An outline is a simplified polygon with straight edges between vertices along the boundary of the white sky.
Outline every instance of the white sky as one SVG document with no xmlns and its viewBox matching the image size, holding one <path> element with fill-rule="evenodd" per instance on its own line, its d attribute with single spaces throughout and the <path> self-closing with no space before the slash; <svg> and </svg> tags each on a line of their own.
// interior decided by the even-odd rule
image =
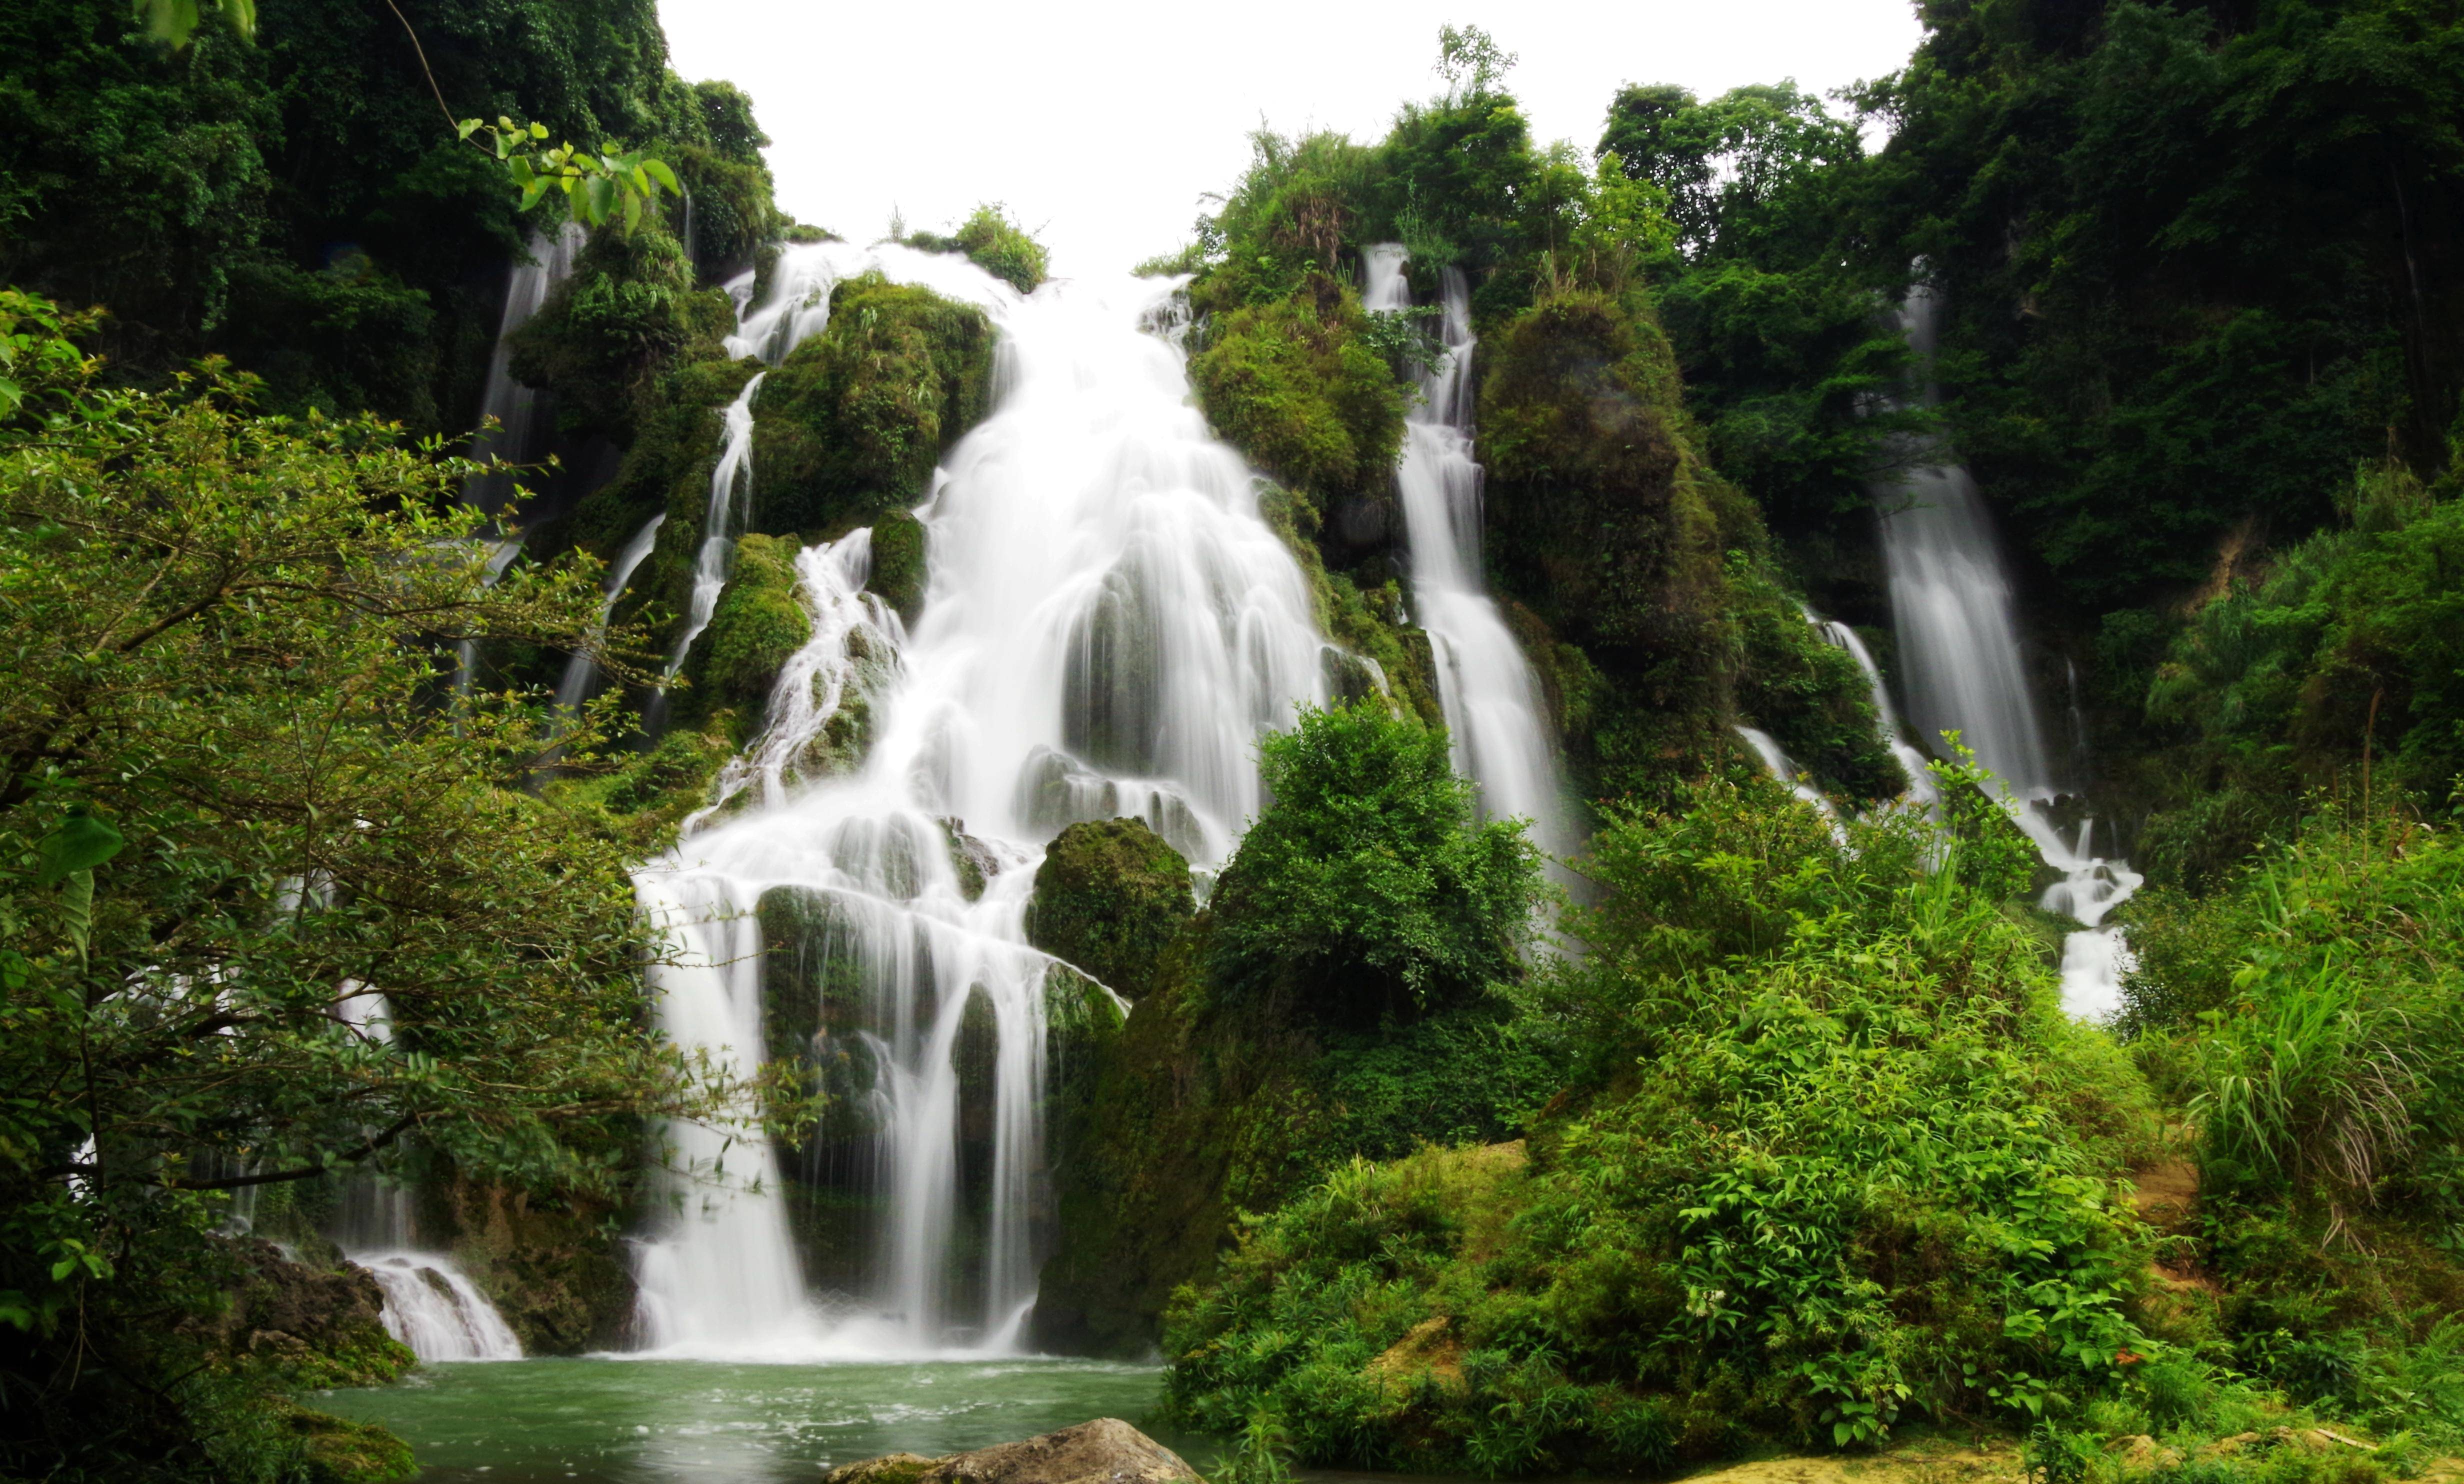
<svg viewBox="0 0 2464 1484">
<path fill-rule="evenodd" d="M 1056 272 L 1113 270 L 1180 246 L 1206 192 L 1229 188 L 1248 160 L 1247 135 L 1263 119 L 1280 131 L 1331 126 L 1367 142 L 1382 135 L 1398 102 L 1435 94 L 1436 33 L 1447 21 L 1482 25 L 1521 60 L 1507 79 L 1543 141 L 1567 138 L 1590 149 L 1610 99 L 1623 82 L 1677 81 L 1706 97 L 1738 84 L 1791 78 L 1818 93 L 1898 69 L 1920 36 L 1910 0 L 1642 0 L 1481 6 L 1469 0 L 1221 0 L 1206 4 L 953 0 L 660 0 L 675 69 L 689 79 L 723 78 L 748 90 L 768 134 L 781 205 L 798 217 L 861 241 L 884 233 L 894 206 L 911 228 L 946 229 L 980 201 L 995 200 L 1054 250 Z"/>
</svg>

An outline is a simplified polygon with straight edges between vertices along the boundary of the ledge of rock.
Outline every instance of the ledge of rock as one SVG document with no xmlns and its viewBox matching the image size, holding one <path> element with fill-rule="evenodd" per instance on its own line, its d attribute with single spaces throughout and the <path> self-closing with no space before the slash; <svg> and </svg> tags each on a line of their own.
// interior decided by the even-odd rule
<svg viewBox="0 0 2464 1484">
<path fill-rule="evenodd" d="M 1124 1421 L 1105 1417 L 1026 1440 L 935 1459 L 902 1452 L 843 1466 L 830 1472 L 824 1484 L 1203 1484 L 1203 1480 L 1186 1462 Z"/>
</svg>

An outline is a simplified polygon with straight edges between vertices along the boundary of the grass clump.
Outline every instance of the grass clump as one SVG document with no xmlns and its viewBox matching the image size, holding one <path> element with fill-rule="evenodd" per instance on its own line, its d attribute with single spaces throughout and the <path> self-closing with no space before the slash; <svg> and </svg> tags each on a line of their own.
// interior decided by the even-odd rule
<svg viewBox="0 0 2464 1484">
<path fill-rule="evenodd" d="M 1024 294 L 1033 292 L 1048 276 L 1048 251 L 1008 218 L 1002 204 L 981 204 L 954 233 L 942 235 L 920 231 L 905 238 L 907 245 L 928 252 L 961 254 L 988 273 Z"/>
</svg>

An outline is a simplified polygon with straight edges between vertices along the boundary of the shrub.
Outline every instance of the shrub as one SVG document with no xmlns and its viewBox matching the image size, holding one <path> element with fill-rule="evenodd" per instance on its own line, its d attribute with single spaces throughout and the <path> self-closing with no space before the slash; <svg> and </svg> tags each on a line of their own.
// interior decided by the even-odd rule
<svg viewBox="0 0 2464 1484">
<path fill-rule="evenodd" d="M 1471 789 L 1453 774 L 1446 734 L 1396 717 L 1374 699 L 1333 710 L 1304 709 L 1294 730 L 1269 736 L 1261 745 L 1261 775 L 1271 801 L 1249 829 L 1215 895 L 1212 976 L 1227 993 L 1266 1001 L 1333 1024 L 1374 1024 L 1382 1017 L 1407 1018 L 1475 997 L 1489 985 L 1514 977 L 1537 894 L 1537 853 L 1516 823 L 1477 824 Z"/>
<path fill-rule="evenodd" d="M 1263 469 L 1283 480 L 1320 495 L 1382 492 L 1399 453 L 1407 393 L 1392 367 L 1365 335 L 1368 322 L 1354 291 L 1321 273 L 1310 273 L 1300 291 L 1288 298 L 1229 309 L 1209 323 L 1203 346 L 1190 362 L 1190 373 L 1213 427 Z"/>
<path fill-rule="evenodd" d="M 1047 250 L 1005 217 L 1005 208 L 996 203 L 980 205 L 954 234 L 943 236 L 928 233 L 913 233 L 905 241 L 922 251 L 962 254 L 993 277 L 1007 282 L 1023 294 L 1030 293 L 1045 281 L 1048 266 Z"/>
<path fill-rule="evenodd" d="M 1607 901 L 1569 919 L 1588 953 L 1560 969 L 1626 1015 L 1648 1050 L 1609 1089 L 1535 1127 L 1528 1163 L 1517 1146 L 1344 1168 L 1245 1232 L 1216 1285 L 1183 1295 L 1168 1319 L 1168 1394 L 1179 1421 L 1220 1429 L 1265 1407 L 1278 1414 L 1305 1462 L 1495 1473 L 1658 1468 L 1727 1451 L 1741 1429 L 1836 1446 L 1885 1438 L 1905 1415 L 2033 1417 L 2052 1393 L 2112 1385 L 2119 1353 L 2145 1345 L 2124 1312 L 2143 1260 L 2106 1178 L 2145 1139 L 2146 1096 L 2127 1067 L 2067 1021 L 2035 942 L 1985 896 L 1919 867 L 1925 852 L 1904 823 L 1860 829 L 1861 854 L 1843 853 L 1781 792 L 1704 788 L 1713 818 L 1628 819 L 1587 868 Z M 1740 916 L 1719 888 L 1772 876 L 1762 903 Z"/>
</svg>

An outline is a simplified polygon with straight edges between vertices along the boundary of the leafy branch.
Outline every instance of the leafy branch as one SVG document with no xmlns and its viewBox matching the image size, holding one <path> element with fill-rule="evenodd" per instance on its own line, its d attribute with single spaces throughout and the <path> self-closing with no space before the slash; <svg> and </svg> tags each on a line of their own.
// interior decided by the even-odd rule
<svg viewBox="0 0 2464 1484">
<path fill-rule="evenodd" d="M 522 123 L 501 115 L 493 126 L 478 118 L 456 119 L 430 68 L 418 34 L 394 0 L 384 0 L 409 38 L 423 74 L 456 139 L 491 155 L 504 166 L 525 211 L 537 207 L 552 188 L 561 193 L 573 217 L 595 229 L 620 218 L 627 235 L 636 230 L 645 214 L 656 206 L 660 190 L 682 194 L 671 168 L 644 151 L 615 152 L 604 142 L 595 152 L 565 142 L 544 148 L 550 131 L 538 122 Z M 133 13 L 152 35 L 179 50 L 190 44 L 209 0 L 131 0 Z M 253 40 L 256 27 L 256 0 L 210 0 L 210 5 L 244 40 Z"/>
</svg>

